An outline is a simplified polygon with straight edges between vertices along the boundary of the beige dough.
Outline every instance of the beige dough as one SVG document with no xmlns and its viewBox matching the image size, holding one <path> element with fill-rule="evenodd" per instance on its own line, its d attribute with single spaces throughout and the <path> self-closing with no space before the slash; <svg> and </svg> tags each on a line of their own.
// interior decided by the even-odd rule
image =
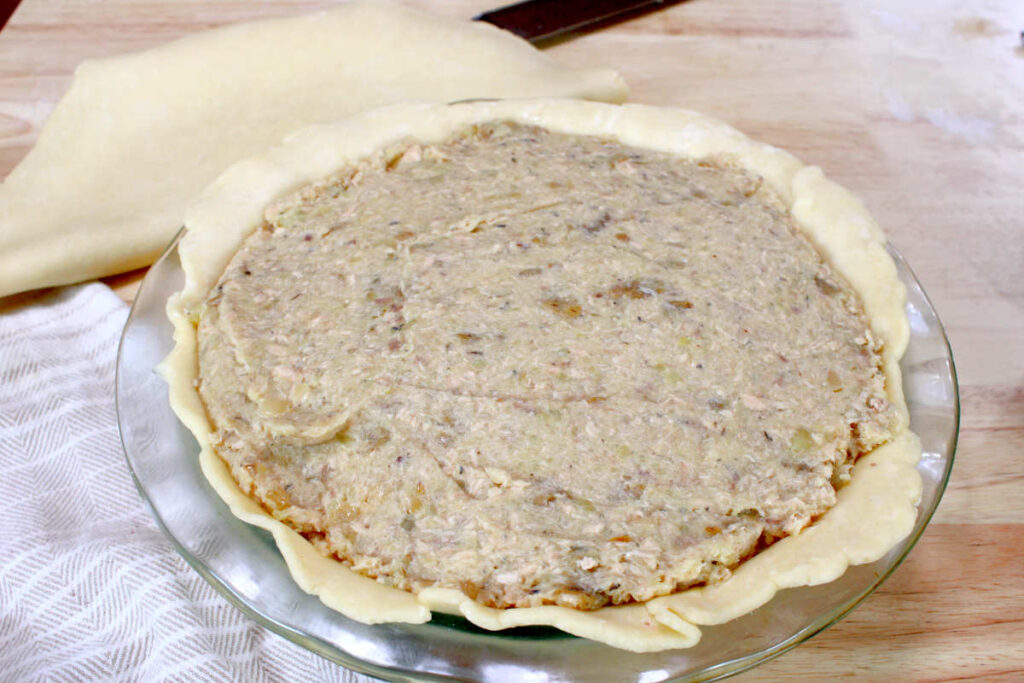
<svg viewBox="0 0 1024 683">
<path fill-rule="evenodd" d="M 921 445 L 908 428 L 898 364 L 910 334 L 903 308 L 906 293 L 884 248 L 884 236 L 858 199 L 784 151 L 750 140 L 723 123 L 695 113 L 633 105 L 618 106 L 569 100 L 538 100 L 439 105 L 402 105 L 365 113 L 332 125 L 311 127 L 292 134 L 281 146 L 231 167 L 203 192 L 186 217 L 187 232 L 179 247 L 186 278 L 185 289 L 171 298 L 167 310 L 174 325 L 176 347 L 161 368 L 170 386 L 171 406 L 202 444 L 201 463 L 206 476 L 238 517 L 272 532 L 298 584 L 344 614 L 363 623 L 428 621 L 431 610 L 460 613 L 482 628 L 499 629 L 528 624 L 549 624 L 574 634 L 637 652 L 693 646 L 700 638 L 698 625 L 725 622 L 763 605 L 781 588 L 832 581 L 850 565 L 875 561 L 911 532 L 922 485 L 915 468 Z M 721 157 L 763 177 L 790 208 L 797 224 L 860 295 L 874 335 L 884 343 L 882 355 L 887 393 L 900 416 L 893 440 L 857 462 L 851 483 L 840 491 L 838 504 L 804 532 L 783 539 L 738 568 L 729 579 L 710 588 L 690 590 L 640 604 L 582 612 L 555 606 L 495 610 L 479 605 L 455 590 L 431 588 L 415 596 L 377 583 L 320 556 L 304 538 L 271 517 L 239 490 L 224 464 L 211 448 L 209 423 L 193 382 L 197 375 L 196 333 L 190 309 L 202 302 L 235 251 L 263 219 L 265 209 L 277 199 L 369 155 L 374 149 L 406 139 L 436 143 L 467 124 L 505 119 L 558 132 L 609 137 L 631 146 L 660 150 L 694 158 Z"/>
<path fill-rule="evenodd" d="M 239 24 L 200 33 L 143 52 L 82 63 L 71 86 L 43 128 L 36 145 L 0 187 L 0 296 L 35 288 L 73 282 L 120 272 L 151 263 L 181 226 L 186 202 L 230 164 L 279 141 L 288 132 L 304 125 L 337 119 L 362 109 L 403 101 L 446 102 L 469 98 L 566 97 L 622 101 L 627 93 L 623 80 L 611 70 L 562 68 L 521 39 L 484 23 L 443 19 L 398 5 L 360 2 L 309 15 Z"/>
</svg>

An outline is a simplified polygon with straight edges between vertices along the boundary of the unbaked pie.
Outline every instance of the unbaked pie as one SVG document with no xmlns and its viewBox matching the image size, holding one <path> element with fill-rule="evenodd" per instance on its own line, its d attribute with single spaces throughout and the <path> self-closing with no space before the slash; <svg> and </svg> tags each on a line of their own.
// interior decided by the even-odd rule
<svg viewBox="0 0 1024 683">
<path fill-rule="evenodd" d="M 913 467 L 919 451 L 908 426 L 897 364 L 907 339 L 902 290 L 878 229 L 856 198 L 782 151 L 749 140 L 721 123 L 689 112 L 566 100 L 400 106 L 297 133 L 275 150 L 228 170 L 194 205 L 180 249 L 187 287 L 169 303 L 178 346 L 165 366 L 175 409 L 201 442 L 204 471 L 237 515 L 272 530 L 298 583 L 350 617 L 365 621 L 424 621 L 430 609 L 457 612 L 486 629 L 543 623 L 635 651 L 685 646 L 700 637 L 695 624 L 726 620 L 762 604 L 780 587 L 826 581 L 850 563 L 874 560 L 910 531 L 920 484 Z"/>
</svg>

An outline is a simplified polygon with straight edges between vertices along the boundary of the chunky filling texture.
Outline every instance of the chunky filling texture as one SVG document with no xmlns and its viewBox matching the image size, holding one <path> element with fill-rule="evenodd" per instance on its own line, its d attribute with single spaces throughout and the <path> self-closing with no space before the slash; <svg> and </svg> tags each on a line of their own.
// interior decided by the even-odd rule
<svg viewBox="0 0 1024 683">
<path fill-rule="evenodd" d="M 855 458 L 886 440 L 895 418 L 886 396 L 877 349 L 855 294 L 796 229 L 783 203 L 760 178 L 718 159 L 690 160 L 603 140 L 499 122 L 466 129 L 440 144 L 403 143 L 277 203 L 232 260 L 197 315 L 201 395 L 214 428 L 214 444 L 242 489 L 326 554 L 385 583 L 414 592 L 426 586 L 456 587 L 483 604 L 500 607 L 558 604 L 585 609 L 646 599 L 728 576 L 730 569 L 764 545 L 801 529 L 832 506 Z"/>
</svg>

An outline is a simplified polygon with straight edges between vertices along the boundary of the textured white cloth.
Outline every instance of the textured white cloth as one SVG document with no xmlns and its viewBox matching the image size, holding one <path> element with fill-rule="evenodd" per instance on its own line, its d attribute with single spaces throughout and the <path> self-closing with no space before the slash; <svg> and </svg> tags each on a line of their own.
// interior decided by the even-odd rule
<svg viewBox="0 0 1024 683">
<path fill-rule="evenodd" d="M 113 397 L 116 346 L 128 309 L 104 284 L 88 284 L 37 295 L 25 302 L 0 309 L 0 681 L 69 680 L 370 681 L 314 655 L 255 624 L 223 599 L 180 558 L 149 516 L 131 480 L 119 442 Z"/>
</svg>

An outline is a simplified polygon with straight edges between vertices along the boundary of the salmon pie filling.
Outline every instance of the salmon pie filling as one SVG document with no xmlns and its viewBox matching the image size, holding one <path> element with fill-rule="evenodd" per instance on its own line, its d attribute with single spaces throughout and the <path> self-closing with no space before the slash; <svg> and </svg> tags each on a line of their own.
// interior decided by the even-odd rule
<svg viewBox="0 0 1024 683">
<path fill-rule="evenodd" d="M 879 352 L 856 294 L 797 229 L 785 205 L 760 177 L 722 161 L 688 159 L 605 140 L 501 122 L 464 128 L 440 144 L 399 144 L 274 204 L 263 226 L 248 237 L 197 311 L 198 388 L 213 430 L 211 443 L 243 491 L 326 554 L 361 574 L 414 593 L 427 587 L 455 588 L 487 607 L 557 605 L 586 609 L 651 599 L 692 585 L 718 582 L 761 547 L 803 528 L 832 506 L 856 459 L 890 438 L 899 418 L 887 399 Z"/>
</svg>

